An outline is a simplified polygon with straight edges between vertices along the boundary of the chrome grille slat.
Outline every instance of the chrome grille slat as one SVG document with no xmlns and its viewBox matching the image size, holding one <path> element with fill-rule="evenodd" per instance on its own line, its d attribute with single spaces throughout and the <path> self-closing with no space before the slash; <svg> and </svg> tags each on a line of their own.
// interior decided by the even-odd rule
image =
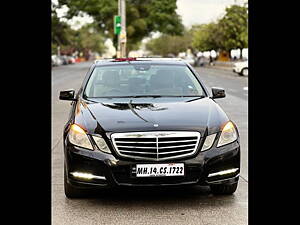
<svg viewBox="0 0 300 225">
<path fill-rule="evenodd" d="M 196 140 L 180 140 L 178 141 L 161 141 L 158 143 L 162 144 L 162 143 L 164 144 L 167 143 L 165 144 L 170 143 L 182 143 L 189 142 L 198 141 Z"/>
<path fill-rule="evenodd" d="M 194 154 L 197 150 L 198 145 L 200 140 L 200 132 L 180 131 L 154 131 L 152 132 L 140 132 L 118 133 L 114 133 L 110 136 L 114 147 L 118 155 L 128 158 L 151 160 L 157 161 L 162 160 L 180 158 L 186 157 Z"/>
<path fill-rule="evenodd" d="M 162 149 L 171 148 L 184 147 L 191 146 L 195 146 L 195 144 L 192 144 L 188 145 L 178 145 L 174 146 L 162 147 L 158 147 L 158 149 Z"/>
<path fill-rule="evenodd" d="M 130 143 L 134 144 L 137 143 L 150 144 L 156 144 L 156 142 L 136 142 L 122 141 L 116 141 L 116 143 Z"/>
<path fill-rule="evenodd" d="M 135 146 L 127 146 L 121 145 L 118 147 L 132 148 L 140 148 L 151 149 L 155 149 L 156 151 L 156 147 L 149 147 Z"/>
<path fill-rule="evenodd" d="M 190 151 L 195 149 L 187 149 L 185 150 L 174 151 L 166 152 L 162 152 L 158 153 L 159 155 L 168 154 L 181 152 L 185 152 Z"/>
<path fill-rule="evenodd" d="M 158 153 L 154 152 L 156 153 L 150 152 L 142 152 L 138 151 L 140 152 L 132 151 L 120 150 L 120 152 L 131 153 L 144 154 L 155 154 L 155 155 Z"/>
<path fill-rule="evenodd" d="M 134 152 L 132 151 L 141 152 L 148 152 L 157 154 L 157 149 L 144 149 L 134 148 L 136 149 L 132 148 L 118 148 L 119 151 L 130 151 Z"/>
</svg>

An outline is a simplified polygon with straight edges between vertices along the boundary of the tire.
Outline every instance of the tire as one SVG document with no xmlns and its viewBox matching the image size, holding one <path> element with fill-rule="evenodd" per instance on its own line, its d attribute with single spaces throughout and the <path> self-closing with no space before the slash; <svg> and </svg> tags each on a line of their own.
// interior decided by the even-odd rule
<svg viewBox="0 0 300 225">
<path fill-rule="evenodd" d="M 238 185 L 238 183 L 234 183 L 232 184 L 227 184 L 221 185 L 223 184 L 216 185 L 212 185 L 210 186 L 211 190 L 212 193 L 216 195 L 229 195 L 233 194 L 236 190 Z"/>
<path fill-rule="evenodd" d="M 242 68 L 241 75 L 244 76 L 248 76 L 248 68 L 244 68 L 243 70 Z"/>
<path fill-rule="evenodd" d="M 67 182 L 67 179 L 66 170 L 64 167 L 64 186 L 65 196 L 68 198 L 79 198 L 84 196 L 82 190 L 80 190 L 76 188 L 75 188 Z"/>
</svg>

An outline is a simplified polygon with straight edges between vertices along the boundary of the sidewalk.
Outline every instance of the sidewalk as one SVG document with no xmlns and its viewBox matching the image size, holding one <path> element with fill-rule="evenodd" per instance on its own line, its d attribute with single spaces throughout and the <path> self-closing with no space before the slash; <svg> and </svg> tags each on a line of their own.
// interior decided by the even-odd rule
<svg viewBox="0 0 300 225">
<path fill-rule="evenodd" d="M 206 68 L 211 68 L 225 70 L 232 71 L 234 66 L 234 63 L 236 62 L 228 61 L 230 62 L 215 61 L 214 60 L 213 65 L 205 65 Z"/>
</svg>

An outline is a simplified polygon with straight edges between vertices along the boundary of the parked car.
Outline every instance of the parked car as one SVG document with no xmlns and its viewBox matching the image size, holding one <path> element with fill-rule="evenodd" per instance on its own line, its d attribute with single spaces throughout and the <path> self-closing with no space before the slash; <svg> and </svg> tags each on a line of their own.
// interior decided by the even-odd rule
<svg viewBox="0 0 300 225">
<path fill-rule="evenodd" d="M 51 55 L 51 59 L 52 67 L 55 66 L 55 61 Z"/>
<path fill-rule="evenodd" d="M 153 186 L 176 185 L 209 185 L 213 194 L 232 194 L 237 190 L 240 170 L 240 141 L 237 127 L 214 100 L 225 97 L 225 91 L 221 88 L 212 88 L 212 95 L 206 88 L 199 75 L 190 64 L 178 59 L 132 58 L 122 59 L 97 60 L 92 64 L 77 94 L 73 89 L 61 91 L 59 99 L 72 101 L 69 117 L 63 131 L 64 161 L 64 185 L 66 198 L 74 198 L 83 196 L 92 189 L 111 188 L 118 186 Z"/>
<path fill-rule="evenodd" d="M 59 66 L 63 64 L 62 60 L 56 55 L 52 55 L 51 58 L 52 62 L 52 66 Z"/>
<path fill-rule="evenodd" d="M 68 65 L 69 63 L 69 61 L 68 56 L 64 55 L 61 55 L 60 58 L 62 61 L 63 66 L 64 65 Z"/>
<path fill-rule="evenodd" d="M 195 64 L 197 65 L 195 66 L 200 66 L 201 67 L 205 66 L 209 64 L 209 59 L 203 56 L 199 56 L 201 57 L 198 57 Z"/>
<path fill-rule="evenodd" d="M 238 62 L 234 63 L 234 65 L 233 72 L 237 73 L 242 76 L 248 76 L 248 61 L 244 61 L 242 62 Z"/>
<path fill-rule="evenodd" d="M 183 60 L 187 63 L 188 63 L 192 66 L 196 65 L 195 64 L 195 60 L 193 56 L 189 55 L 183 58 Z"/>
<path fill-rule="evenodd" d="M 75 62 L 75 58 L 73 56 L 69 56 L 67 58 L 68 60 L 68 64 L 74 64 Z"/>
</svg>

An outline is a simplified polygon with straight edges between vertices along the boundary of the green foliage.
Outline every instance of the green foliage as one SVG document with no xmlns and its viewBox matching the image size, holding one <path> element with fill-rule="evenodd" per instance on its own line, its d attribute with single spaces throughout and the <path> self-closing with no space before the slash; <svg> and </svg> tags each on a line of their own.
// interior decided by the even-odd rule
<svg viewBox="0 0 300 225">
<path fill-rule="evenodd" d="M 59 46 L 62 53 L 69 53 L 77 50 L 77 51 L 81 52 L 90 50 L 94 52 L 102 53 L 105 49 L 103 36 L 99 30 L 98 26 L 94 24 L 89 24 L 76 31 L 72 29 L 67 23 L 60 21 L 54 8 L 52 11 L 52 20 L 51 39 L 52 37 L 51 46 L 52 54 L 57 54 L 57 50 L 58 46 Z"/>
<path fill-rule="evenodd" d="M 221 40 L 220 39 L 222 34 L 221 33 L 219 29 L 218 24 L 214 23 L 208 23 L 210 24 L 205 24 L 197 26 L 192 27 L 192 33 L 193 37 L 192 44 L 193 48 L 194 48 L 200 51 L 208 51 L 214 49 L 219 49 Z"/>
<path fill-rule="evenodd" d="M 248 19 L 248 10 L 246 6 L 234 5 L 226 9 L 226 13 L 224 17 L 220 19 L 217 23 L 212 23 L 195 26 L 192 28 L 193 38 L 192 46 L 200 51 L 218 50 L 222 50 L 229 51 L 236 48 L 248 48 L 248 25 L 247 27 Z"/>
<path fill-rule="evenodd" d="M 222 45 L 223 43 L 223 49 L 229 51 L 230 49 L 237 48 L 246 48 L 248 45 L 248 28 L 247 23 L 248 25 L 248 9 L 245 7 L 240 6 L 236 5 L 231 6 L 233 7 L 227 8 L 226 9 L 226 14 L 219 22 L 220 29 L 222 30 L 223 36 L 223 40 Z"/>
<path fill-rule="evenodd" d="M 153 30 L 153 31 L 157 31 L 163 33 L 163 34 L 174 35 L 180 35 L 183 33 L 184 29 L 181 19 L 178 15 L 175 10 L 177 9 L 176 0 L 153 0 L 149 6 L 149 15 L 147 18 L 148 23 Z"/>
<path fill-rule="evenodd" d="M 167 34 L 181 34 L 183 30 L 183 26 L 181 23 L 181 19 L 176 12 L 176 0 L 126 0 L 126 18 L 127 44 L 128 50 L 136 49 L 143 38 L 149 36 L 151 32 L 155 32 L 158 31 Z M 114 33 L 113 16 L 118 14 L 118 0 L 91 0 L 87 1 L 79 0 L 58 0 L 60 6 L 65 5 L 69 8 L 67 18 L 71 19 L 74 16 L 79 15 L 80 12 L 84 12 L 93 17 L 96 23 L 103 33 L 113 40 L 115 47 L 117 44 L 117 37 Z"/>
<path fill-rule="evenodd" d="M 164 57 L 166 57 L 170 54 L 174 54 L 176 57 L 180 52 L 184 52 L 189 48 L 191 48 L 191 41 L 192 41 L 190 33 L 186 32 L 185 33 L 185 34 L 181 36 L 177 36 L 167 35 L 165 34 L 155 39 L 150 40 L 146 45 L 147 50 L 151 51 L 153 55 L 160 55 Z"/>
<path fill-rule="evenodd" d="M 96 26 L 93 24 L 89 24 L 82 27 L 82 28 L 77 31 L 75 31 L 75 35 L 73 37 L 73 45 L 76 46 L 79 51 L 90 50 L 100 53 L 100 54 L 104 52 L 105 48 L 104 43 L 104 39 L 99 33 Z"/>
<path fill-rule="evenodd" d="M 57 44 L 56 44 L 52 42 L 51 45 L 51 54 L 54 55 L 52 54 L 57 54 L 57 46 L 58 48 Z"/>
<path fill-rule="evenodd" d="M 52 22 L 51 27 L 52 25 L 51 34 L 52 44 L 60 46 L 64 45 L 68 45 L 71 44 L 70 41 L 71 37 L 74 33 L 70 26 L 64 22 L 61 22 L 57 16 L 56 12 L 54 10 L 52 13 Z"/>
</svg>

